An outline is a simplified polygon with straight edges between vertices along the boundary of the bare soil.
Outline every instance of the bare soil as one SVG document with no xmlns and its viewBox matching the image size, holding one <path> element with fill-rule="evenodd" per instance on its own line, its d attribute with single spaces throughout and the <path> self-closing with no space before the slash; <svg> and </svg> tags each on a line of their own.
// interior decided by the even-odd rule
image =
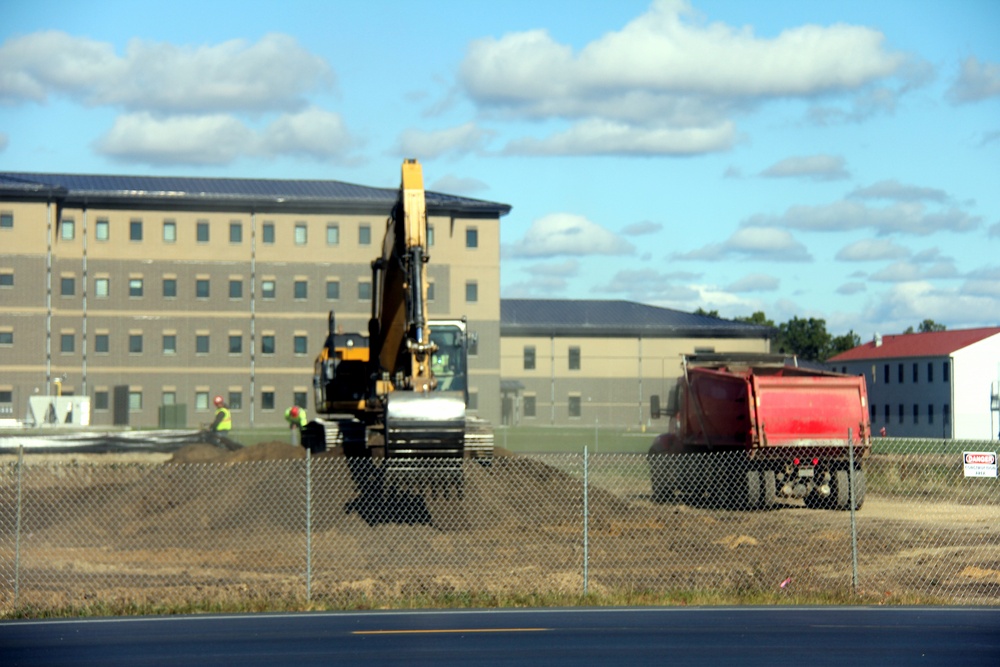
<svg viewBox="0 0 1000 667">
<path fill-rule="evenodd" d="M 34 465 L 26 469 L 17 562 L 19 604 L 56 608 L 101 599 L 177 602 L 217 598 L 304 597 L 307 579 L 312 598 L 375 606 L 402 597 L 457 595 L 471 591 L 502 595 L 561 593 L 600 593 L 697 590 L 811 592 L 850 589 L 852 582 L 851 526 L 848 512 L 810 510 L 790 503 L 771 511 L 749 512 L 651 503 L 641 458 L 618 471 L 591 475 L 584 535 L 582 480 L 552 463 L 499 450 L 491 466 L 468 463 L 461 489 L 402 490 L 368 513 L 346 510 L 359 496 L 345 459 L 335 453 L 312 456 L 308 513 L 304 450 L 277 441 L 230 452 L 199 443 L 157 460 L 90 455 L 63 459 L 60 466 Z M 856 515 L 860 591 L 892 597 L 913 594 L 959 603 L 1000 604 L 1000 508 L 996 503 L 968 504 L 886 498 L 870 487 L 865 505 Z M 6 477 L 0 487 L 0 610 L 12 608 L 15 573 L 14 486 Z"/>
</svg>

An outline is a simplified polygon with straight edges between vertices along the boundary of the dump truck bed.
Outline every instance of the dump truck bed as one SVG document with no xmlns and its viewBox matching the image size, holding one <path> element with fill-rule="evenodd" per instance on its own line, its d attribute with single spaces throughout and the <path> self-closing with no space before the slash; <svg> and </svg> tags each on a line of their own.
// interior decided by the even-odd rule
<svg viewBox="0 0 1000 667">
<path fill-rule="evenodd" d="M 750 379 L 754 408 L 756 444 L 761 447 L 773 447 L 814 445 L 844 446 L 850 433 L 853 440 L 866 439 L 869 421 L 866 387 L 862 377 L 828 374 L 811 376 L 753 375 Z"/>
</svg>

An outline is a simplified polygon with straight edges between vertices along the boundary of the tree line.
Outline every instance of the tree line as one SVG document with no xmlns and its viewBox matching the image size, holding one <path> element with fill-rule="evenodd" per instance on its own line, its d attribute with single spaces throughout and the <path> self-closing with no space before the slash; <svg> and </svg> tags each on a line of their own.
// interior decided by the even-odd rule
<svg viewBox="0 0 1000 667">
<path fill-rule="evenodd" d="M 789 321 L 777 324 L 762 311 L 756 311 L 751 316 L 735 317 L 734 321 L 766 326 L 777 330 L 771 346 L 772 351 L 781 353 L 794 354 L 806 360 L 824 362 L 828 359 L 862 344 L 860 336 L 852 330 L 845 334 L 835 336 L 827 331 L 825 319 L 819 318 L 802 318 L 794 317 Z M 931 319 L 924 319 L 915 329 L 910 325 L 903 334 L 922 333 L 946 330 L 946 326 L 938 323 Z M 707 311 L 699 307 L 694 314 L 719 317 L 718 310 Z"/>
</svg>

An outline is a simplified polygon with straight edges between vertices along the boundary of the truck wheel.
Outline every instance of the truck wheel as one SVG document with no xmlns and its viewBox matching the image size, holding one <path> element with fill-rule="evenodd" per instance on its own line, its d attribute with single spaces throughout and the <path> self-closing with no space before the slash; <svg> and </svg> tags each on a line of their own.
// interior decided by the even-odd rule
<svg viewBox="0 0 1000 667">
<path fill-rule="evenodd" d="M 847 470 L 837 470 L 835 473 L 835 485 L 834 492 L 836 499 L 836 509 L 841 510 L 847 510 L 850 506 L 850 499 L 849 476 Z"/>
<path fill-rule="evenodd" d="M 649 458 L 652 500 L 657 503 L 667 503 L 674 502 L 676 498 L 677 478 L 677 466 L 671 454 L 653 454 Z"/>
<path fill-rule="evenodd" d="M 761 490 L 761 508 L 765 510 L 773 509 L 776 502 L 776 480 L 774 470 L 764 470 L 761 474 L 762 487 Z"/>
<path fill-rule="evenodd" d="M 855 471 L 855 510 L 861 509 L 865 499 L 866 491 L 866 479 L 864 470 L 860 469 Z"/>
<path fill-rule="evenodd" d="M 751 469 L 746 471 L 746 493 L 745 504 L 748 509 L 753 510 L 758 509 L 761 505 L 761 476 L 758 470 Z"/>
</svg>

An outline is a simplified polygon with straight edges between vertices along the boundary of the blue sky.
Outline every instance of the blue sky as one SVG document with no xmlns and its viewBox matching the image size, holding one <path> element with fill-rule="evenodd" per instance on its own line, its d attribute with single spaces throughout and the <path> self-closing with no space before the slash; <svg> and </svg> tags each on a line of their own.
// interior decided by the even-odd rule
<svg viewBox="0 0 1000 667">
<path fill-rule="evenodd" d="M 503 3 L 370 1 L 366 2 L 20 2 L 0 1 L 0 170 L 330 179 L 395 188 L 401 157 L 419 158 L 430 189 L 511 204 L 514 210 L 501 221 L 503 297 L 626 299 L 688 311 L 701 307 L 731 318 L 761 310 L 778 323 L 794 317 L 824 317 L 831 333 L 894 333 L 930 318 L 953 329 L 1000 324 L 1000 2 L 910 0 L 869 2 L 509 0 Z"/>
</svg>

